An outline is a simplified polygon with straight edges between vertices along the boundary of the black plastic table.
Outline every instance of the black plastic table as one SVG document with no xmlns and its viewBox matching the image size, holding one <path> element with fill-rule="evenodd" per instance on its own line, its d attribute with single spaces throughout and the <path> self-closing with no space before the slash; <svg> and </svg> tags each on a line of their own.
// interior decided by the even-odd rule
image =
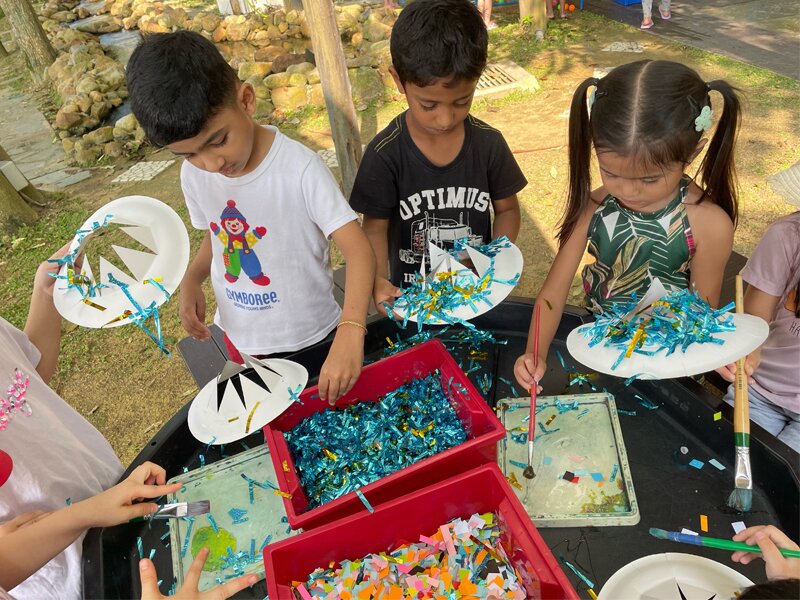
<svg viewBox="0 0 800 600">
<path fill-rule="evenodd" d="M 800 456 L 752 423 L 751 428 L 751 457 L 754 480 L 753 509 L 740 515 L 725 506 L 733 484 L 734 451 L 731 408 L 693 379 L 658 381 L 636 381 L 626 387 L 619 378 L 600 376 L 591 381 L 598 389 L 606 388 L 615 397 L 618 409 L 636 412 L 635 416 L 623 413 L 619 416 L 641 516 L 638 526 L 545 528 L 539 530 L 555 555 L 579 567 L 594 583 L 596 592 L 617 569 L 642 556 L 665 552 L 694 553 L 725 563 L 757 582 L 765 579 L 761 560 L 745 566 L 730 562 L 727 552 L 676 544 L 652 538 L 648 533 L 650 526 L 674 531 L 686 527 L 699 532 L 699 514 L 708 515 L 710 537 L 730 538 L 732 521 L 743 521 L 748 525 L 773 523 L 797 540 L 800 533 Z M 141 536 L 145 548 L 156 548 L 155 562 L 165 594 L 173 581 L 170 553 L 160 538 L 168 529 L 165 523 L 152 525 L 134 524 L 90 531 L 84 542 L 84 582 L 86 598 L 140 598 L 136 537 Z M 474 383 L 486 372 L 493 374 L 493 385 L 485 397 L 492 407 L 500 399 L 514 395 L 502 378 L 513 382 L 513 363 L 523 350 L 532 313 L 531 299 L 512 298 L 472 322 L 508 343 L 483 347 L 487 354 L 481 370 L 469 374 Z M 186 420 L 188 403 L 159 431 L 131 465 L 129 471 L 147 459 L 163 466 L 170 477 L 199 466 L 199 455 L 203 453 L 206 465 L 222 457 L 218 448 L 207 449 L 190 435 Z M 589 318 L 585 311 L 568 307 L 553 343 L 543 384 L 546 395 L 592 391 L 587 387 L 567 386 L 568 376 L 555 355 L 556 349 L 577 372 L 589 371 L 570 358 L 564 345 L 568 332 Z M 416 332 L 415 324 L 402 331 L 389 319 L 372 316 L 365 344 L 367 357 L 378 358 L 387 344 L 386 339 L 406 338 Z M 215 351 L 189 353 L 189 366 L 200 386 L 218 374 L 219 346 Z M 305 365 L 313 376 L 318 374 L 329 347 L 325 342 L 289 357 Z M 701 471 L 685 465 L 677 456 L 681 447 L 687 447 L 691 456 L 707 462 Z M 267 592 L 263 581 L 236 597 L 262 599 Z M 567 569 L 566 573 L 582 597 L 588 597 L 585 585 Z M 260 431 L 243 441 L 251 448 L 264 442 Z M 224 447 L 228 457 L 246 448 L 237 442 Z M 448 346 L 458 361 L 466 357 L 467 348 Z M 637 398 L 637 394 L 660 408 L 645 410 Z M 727 468 L 721 472 L 707 463 L 715 458 Z M 716 422 L 712 416 L 720 410 L 722 418 Z"/>
</svg>

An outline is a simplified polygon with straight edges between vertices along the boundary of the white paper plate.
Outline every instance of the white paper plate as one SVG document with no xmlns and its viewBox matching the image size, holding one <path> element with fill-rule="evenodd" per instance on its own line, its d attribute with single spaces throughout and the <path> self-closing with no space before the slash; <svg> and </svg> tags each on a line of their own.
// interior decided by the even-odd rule
<svg viewBox="0 0 800 600">
<path fill-rule="evenodd" d="M 470 306 L 464 305 L 457 307 L 448 313 L 454 319 L 466 321 L 482 315 L 498 305 L 512 292 L 515 286 L 500 282 L 511 280 L 523 271 L 523 255 L 516 245 L 510 242 L 508 247 L 502 248 L 494 257 L 494 281 L 487 289 L 487 298 L 490 303 L 482 302 L 476 303 L 475 310 Z M 439 273 L 457 271 L 459 276 L 470 278 L 475 286 L 491 264 L 491 259 L 474 248 L 467 247 L 467 253 L 475 268 L 476 273 L 433 244 L 430 244 L 430 254 L 432 261 L 432 273 L 426 277 L 431 280 Z M 407 317 L 409 321 L 416 322 L 420 319 L 415 306 L 409 305 L 406 297 L 399 297 L 393 306 L 393 311 L 397 318 L 401 320 Z M 424 320 L 425 325 L 442 325 L 448 323 L 437 318 L 429 317 Z"/>
<path fill-rule="evenodd" d="M 626 378 L 636 375 L 641 379 L 666 379 L 693 375 L 707 372 L 734 362 L 759 347 L 766 339 L 769 332 L 769 326 L 763 319 L 747 314 L 734 314 L 733 319 L 736 326 L 735 331 L 715 333 L 714 337 L 725 341 L 722 345 L 711 343 L 693 344 L 684 352 L 677 350 L 668 356 L 663 351 L 656 355 L 650 356 L 635 353 L 629 358 L 624 358 L 615 370 L 611 369 L 621 350 L 600 344 L 589 348 L 590 339 L 585 337 L 579 330 L 592 325 L 582 325 L 571 331 L 567 338 L 567 348 L 571 356 L 576 360 L 595 371 Z"/>
<path fill-rule="evenodd" d="M 201 390 L 193 401 L 188 414 L 188 425 L 193 436 L 203 443 L 224 444 L 239 440 L 260 429 L 283 413 L 293 402 L 289 390 L 303 389 L 308 382 L 308 372 L 301 364 L 282 359 L 266 359 L 262 360 L 248 359 L 257 365 L 256 370 L 269 389 L 269 392 L 244 376 L 234 375 L 240 380 L 243 399 L 241 399 L 234 385 L 229 381 L 225 385 L 222 401 L 218 408 L 218 378 L 214 378 Z M 228 362 L 226 367 L 236 364 Z M 260 365 L 267 369 L 259 369 Z"/>
<path fill-rule="evenodd" d="M 188 264 L 190 248 L 188 235 L 182 220 L 174 210 L 159 200 L 145 196 L 126 196 L 108 203 L 88 218 L 80 229 L 92 229 L 92 223 L 104 223 L 109 214 L 108 224 L 119 224 L 132 239 L 153 252 L 142 252 L 131 248 L 115 247 L 117 256 L 107 257 L 88 256 L 84 261 L 84 273 L 98 283 L 108 283 L 108 273 L 129 285 L 128 290 L 143 309 L 155 301 L 158 307 L 166 301 L 165 293 L 155 285 L 142 283 L 147 279 L 162 278 L 159 282 L 170 294 L 178 287 Z M 65 319 L 80 326 L 93 328 L 121 326 L 131 322 L 130 318 L 113 320 L 134 307 L 118 285 L 100 289 L 96 297 L 91 298 L 92 303 L 105 308 L 103 310 L 85 303 L 79 290 L 67 285 L 63 278 L 55 282 L 53 297 L 56 308 Z M 93 234 L 89 234 L 81 239 L 76 235 L 70 246 L 71 253 L 80 247 L 84 247 Z M 100 273 L 91 273 L 89 264 L 100 259 Z M 111 263 L 124 263 L 135 279 Z M 63 264 L 59 272 L 63 276 L 67 275 L 67 265 Z"/>
<path fill-rule="evenodd" d="M 647 556 L 634 561 L 620 569 L 605 583 L 598 596 L 598 600 L 681 600 L 681 591 L 686 600 L 707 600 L 712 597 L 721 600 L 735 597 L 734 593 L 753 584 L 748 578 L 724 564 L 699 556 L 682 553 L 665 553 Z"/>
</svg>

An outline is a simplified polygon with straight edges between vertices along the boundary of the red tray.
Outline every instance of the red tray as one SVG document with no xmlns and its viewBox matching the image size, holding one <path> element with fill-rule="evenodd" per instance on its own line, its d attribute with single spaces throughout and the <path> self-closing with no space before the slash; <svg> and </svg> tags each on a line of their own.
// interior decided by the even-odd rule
<svg viewBox="0 0 800 600">
<path fill-rule="evenodd" d="M 391 550 L 405 543 L 418 541 L 420 535 L 431 535 L 437 528 L 455 518 L 467 518 L 475 513 L 494 512 L 504 526 L 501 541 L 507 554 L 520 574 L 529 598 L 556 599 L 577 599 L 578 596 L 496 464 L 486 464 L 376 507 L 374 513 L 362 512 L 270 545 L 264 548 L 267 589 L 271 597 L 292 598 L 291 581 L 306 581 L 309 574 L 318 567 L 327 567 L 331 561 L 354 560 L 371 553 Z"/>
<path fill-rule="evenodd" d="M 365 367 L 353 389 L 336 404 L 347 405 L 363 401 L 374 401 L 380 396 L 396 389 L 412 378 L 424 377 L 439 368 L 443 387 L 467 433 L 465 442 L 359 488 L 369 502 L 375 505 L 383 503 L 479 465 L 497 462 L 497 442 L 505 437 L 505 430 L 486 402 L 439 340 L 431 340 Z M 307 498 L 300 484 L 291 453 L 284 436 L 304 418 L 329 408 L 327 402 L 319 398 L 312 399 L 317 393 L 317 386 L 306 390 L 299 396 L 303 404 L 296 403 L 278 418 L 263 428 L 273 462 L 280 489 L 292 494 L 291 499 L 284 499 L 287 517 L 291 528 L 310 529 L 362 511 L 364 506 L 356 494 L 352 492 L 309 511 Z M 288 473 L 283 468 L 284 460 L 288 466 Z"/>
</svg>

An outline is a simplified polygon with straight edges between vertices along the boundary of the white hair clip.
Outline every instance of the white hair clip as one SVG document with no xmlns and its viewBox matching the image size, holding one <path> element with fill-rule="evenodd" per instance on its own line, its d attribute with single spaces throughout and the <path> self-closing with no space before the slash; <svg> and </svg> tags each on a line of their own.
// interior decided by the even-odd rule
<svg viewBox="0 0 800 600">
<path fill-rule="evenodd" d="M 694 122 L 695 127 L 695 131 L 699 132 L 703 132 L 709 130 L 712 125 L 712 120 L 713 114 L 712 110 L 710 106 L 706 105 L 702 109 L 700 113 L 696 118 Z"/>
</svg>

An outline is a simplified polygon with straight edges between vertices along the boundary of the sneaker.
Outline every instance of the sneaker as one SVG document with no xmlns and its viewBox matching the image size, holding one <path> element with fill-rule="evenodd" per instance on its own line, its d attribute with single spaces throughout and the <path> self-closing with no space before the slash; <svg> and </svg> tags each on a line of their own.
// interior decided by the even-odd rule
<svg viewBox="0 0 800 600">
<path fill-rule="evenodd" d="M 490 31 L 495 29 L 499 26 L 494 22 L 492 21 L 487 24 L 486 25 L 487 30 Z"/>
<path fill-rule="evenodd" d="M 662 19 L 663 20 L 670 20 L 671 18 L 671 14 L 670 10 L 663 10 L 659 5 L 659 12 Z"/>
<path fill-rule="evenodd" d="M 649 21 L 642 21 L 642 23 L 640 27 L 641 29 L 645 30 L 649 29 L 653 27 L 653 22 L 651 18 Z"/>
</svg>

